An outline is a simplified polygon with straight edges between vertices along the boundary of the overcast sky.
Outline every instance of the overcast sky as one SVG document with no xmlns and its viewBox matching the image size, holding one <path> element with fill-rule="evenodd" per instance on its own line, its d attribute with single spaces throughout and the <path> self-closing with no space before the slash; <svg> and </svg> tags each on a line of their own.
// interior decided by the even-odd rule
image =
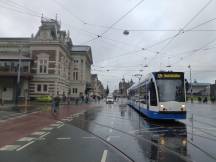
<svg viewBox="0 0 216 162">
<path fill-rule="evenodd" d="M 187 78 L 189 73 L 188 65 L 190 64 L 192 68 L 192 78 L 202 82 L 208 82 L 213 83 L 216 78 L 216 54 L 216 19 L 198 27 L 197 26 L 209 20 L 216 18 L 216 0 L 145 0 L 126 16 L 117 23 L 115 22 L 133 8 L 141 0 L 50 0 L 0 0 L 0 37 L 28 37 L 33 33 L 35 34 L 40 24 L 40 16 L 42 12 L 45 17 L 55 18 L 57 14 L 62 26 L 62 30 L 70 30 L 72 40 L 74 44 L 83 44 L 92 46 L 93 62 L 92 73 L 97 73 L 99 78 L 105 86 L 108 84 L 112 90 L 118 87 L 118 83 L 124 75 L 125 80 L 138 80 L 131 75 L 138 73 L 146 74 L 152 71 L 162 70 L 185 71 Z M 155 43 L 170 37 L 173 38 L 158 44 Z M 129 30 L 129 35 L 123 35 L 123 30 Z M 104 31 L 108 31 L 99 38 L 95 38 L 99 35 L 101 35 Z M 113 28 L 107 28 L 114 23 Z M 170 64 L 172 67 L 165 67 Z M 144 67 L 147 63 L 148 67 Z"/>
</svg>

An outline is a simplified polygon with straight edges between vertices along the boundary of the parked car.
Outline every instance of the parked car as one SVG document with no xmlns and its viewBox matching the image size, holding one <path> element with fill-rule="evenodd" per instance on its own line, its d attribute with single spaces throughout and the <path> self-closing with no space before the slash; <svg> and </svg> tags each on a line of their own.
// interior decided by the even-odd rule
<svg viewBox="0 0 216 162">
<path fill-rule="evenodd" d="M 114 102 L 114 101 L 113 97 L 109 96 L 106 98 L 106 104 L 113 104 Z"/>
</svg>

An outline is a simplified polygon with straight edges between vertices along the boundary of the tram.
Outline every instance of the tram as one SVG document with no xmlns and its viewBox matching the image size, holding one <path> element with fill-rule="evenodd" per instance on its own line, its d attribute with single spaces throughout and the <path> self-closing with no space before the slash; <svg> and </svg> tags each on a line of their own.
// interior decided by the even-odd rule
<svg viewBox="0 0 216 162">
<path fill-rule="evenodd" d="M 166 120 L 171 120 L 186 119 L 186 108 L 185 104 L 186 100 L 186 95 L 185 84 L 184 73 L 182 72 L 158 71 L 160 72 L 153 72 L 149 74 L 141 81 L 128 89 L 128 105 L 130 106 L 142 114 L 146 116 L 151 119 Z"/>
</svg>

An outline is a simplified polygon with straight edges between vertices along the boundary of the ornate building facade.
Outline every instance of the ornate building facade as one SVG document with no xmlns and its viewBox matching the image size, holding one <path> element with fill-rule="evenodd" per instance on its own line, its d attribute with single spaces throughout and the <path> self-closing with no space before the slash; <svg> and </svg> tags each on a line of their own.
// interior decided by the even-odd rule
<svg viewBox="0 0 216 162">
<path fill-rule="evenodd" d="M 91 66 L 93 62 L 92 57 L 91 48 L 90 46 L 76 45 L 73 44 L 69 32 L 62 30 L 58 20 L 47 20 L 42 18 L 40 26 L 35 36 L 23 38 L 0 38 L 0 99 L 7 101 L 12 101 L 16 99 L 17 95 L 22 98 L 22 97 L 27 96 L 31 98 L 35 98 L 44 95 L 54 96 L 57 95 L 63 95 L 75 97 L 85 93 L 86 89 L 91 83 Z"/>
</svg>

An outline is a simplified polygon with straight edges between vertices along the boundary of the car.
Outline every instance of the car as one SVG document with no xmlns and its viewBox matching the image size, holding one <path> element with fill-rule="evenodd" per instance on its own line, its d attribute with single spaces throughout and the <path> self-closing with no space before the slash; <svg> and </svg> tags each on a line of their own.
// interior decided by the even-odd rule
<svg viewBox="0 0 216 162">
<path fill-rule="evenodd" d="M 113 104 L 114 102 L 114 101 L 113 97 L 109 96 L 106 98 L 106 104 Z"/>
<path fill-rule="evenodd" d="M 37 97 L 36 100 L 40 102 L 51 102 L 52 101 L 52 97 L 48 95 L 42 95 L 44 96 Z"/>
</svg>

